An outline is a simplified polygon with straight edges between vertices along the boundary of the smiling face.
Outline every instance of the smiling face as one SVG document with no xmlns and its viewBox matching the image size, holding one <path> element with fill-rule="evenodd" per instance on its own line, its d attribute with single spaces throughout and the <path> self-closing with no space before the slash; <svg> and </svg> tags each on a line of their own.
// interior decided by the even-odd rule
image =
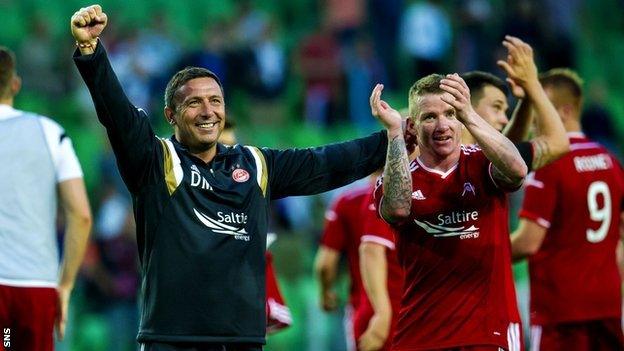
<svg viewBox="0 0 624 351">
<path fill-rule="evenodd" d="M 437 162 L 449 160 L 452 161 L 459 155 L 459 147 L 461 140 L 462 123 L 456 118 L 456 110 L 441 99 L 442 94 L 425 94 L 416 98 L 417 109 L 414 117 L 418 138 L 418 144 L 421 150 L 422 157 Z"/>
<path fill-rule="evenodd" d="M 175 92 L 174 97 L 176 101 L 175 110 L 169 107 L 165 107 L 165 113 L 170 122 L 173 121 L 176 138 L 193 153 L 201 153 L 214 148 L 224 127 L 225 121 L 225 105 L 221 88 L 215 79 L 208 77 L 199 77 L 188 81 Z"/>
</svg>

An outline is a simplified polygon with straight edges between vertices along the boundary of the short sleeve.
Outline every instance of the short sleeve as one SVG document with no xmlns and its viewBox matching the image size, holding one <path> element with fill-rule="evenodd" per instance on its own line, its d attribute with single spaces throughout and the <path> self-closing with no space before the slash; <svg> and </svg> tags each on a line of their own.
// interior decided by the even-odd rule
<svg viewBox="0 0 624 351">
<path fill-rule="evenodd" d="M 525 181 L 525 195 L 519 216 L 533 221 L 545 228 L 550 228 L 551 222 L 553 217 L 556 204 L 557 192 L 557 184 L 549 171 L 550 167 L 545 167 L 529 174 Z"/>
<path fill-rule="evenodd" d="M 64 130 L 55 122 L 42 116 L 40 119 L 46 140 L 54 165 L 57 183 L 76 178 L 83 178 L 83 173 L 80 164 L 76 155 L 70 138 L 66 135 Z"/>
<path fill-rule="evenodd" d="M 521 187 L 511 187 L 505 186 L 496 181 L 493 174 L 494 166 L 479 146 L 475 144 L 470 144 L 466 145 L 461 145 L 461 149 L 460 162 L 462 162 L 461 157 L 469 161 L 469 169 L 472 174 L 483 174 L 484 184 L 489 192 L 493 194 L 504 192 L 512 192 L 516 191 Z"/>
<path fill-rule="evenodd" d="M 342 213 L 344 210 L 344 201 L 340 197 L 325 213 L 325 223 L 323 233 L 321 239 L 321 245 L 331 248 L 338 251 L 343 251 L 346 247 L 346 228 L 344 222 L 344 216 Z"/>
<path fill-rule="evenodd" d="M 389 224 L 388 224 L 379 217 L 377 207 L 373 201 L 373 197 L 371 197 L 368 205 L 364 211 L 364 229 L 361 238 L 361 242 L 371 242 L 379 244 L 386 247 L 391 250 L 394 250 L 396 246 L 394 234 Z"/>
</svg>

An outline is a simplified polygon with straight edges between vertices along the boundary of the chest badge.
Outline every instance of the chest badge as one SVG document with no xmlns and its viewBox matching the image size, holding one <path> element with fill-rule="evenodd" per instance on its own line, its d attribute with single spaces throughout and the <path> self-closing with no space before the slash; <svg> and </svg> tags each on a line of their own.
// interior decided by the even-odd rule
<svg viewBox="0 0 624 351">
<path fill-rule="evenodd" d="M 472 193 L 473 196 L 476 196 L 476 192 L 475 188 L 470 182 L 466 182 L 463 187 L 463 191 L 461 195 L 462 197 L 468 193 Z"/>
<path fill-rule="evenodd" d="M 250 177 L 249 173 L 245 170 L 240 168 L 236 168 L 232 173 L 232 179 L 237 182 L 240 183 L 246 182 Z"/>
</svg>

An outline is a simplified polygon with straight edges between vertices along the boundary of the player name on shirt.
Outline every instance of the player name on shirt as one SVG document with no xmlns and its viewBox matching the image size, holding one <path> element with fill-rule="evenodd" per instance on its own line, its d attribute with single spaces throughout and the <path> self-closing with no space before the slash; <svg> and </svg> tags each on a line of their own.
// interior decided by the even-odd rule
<svg viewBox="0 0 624 351">
<path fill-rule="evenodd" d="M 427 232 L 435 237 L 443 237 L 460 236 L 460 239 L 479 238 L 479 228 L 472 224 L 465 222 L 473 222 L 478 220 L 479 216 L 478 211 L 453 211 L 449 213 L 441 213 L 436 215 L 435 217 L 439 223 L 435 224 L 425 220 L 421 221 L 414 219 L 414 222 Z M 448 225 L 461 224 L 466 223 L 460 227 L 453 227 Z"/>
<path fill-rule="evenodd" d="M 575 169 L 576 167 L 577 172 L 589 172 L 599 170 L 604 170 L 612 168 L 612 163 L 611 159 L 608 154 L 602 154 L 587 156 L 578 156 L 573 158 Z"/>
</svg>

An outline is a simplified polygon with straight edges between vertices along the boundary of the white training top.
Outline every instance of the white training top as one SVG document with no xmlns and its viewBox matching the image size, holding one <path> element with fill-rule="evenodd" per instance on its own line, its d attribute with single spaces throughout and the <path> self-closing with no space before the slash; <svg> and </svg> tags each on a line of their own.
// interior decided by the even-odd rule
<svg viewBox="0 0 624 351">
<path fill-rule="evenodd" d="M 60 125 L 46 117 L 14 109 L 10 106 L 0 104 L 0 194 L 0 285 L 23 287 L 55 287 L 58 281 L 59 259 L 56 224 L 57 204 L 57 184 L 70 179 L 81 178 L 83 174 L 71 142 Z"/>
</svg>

